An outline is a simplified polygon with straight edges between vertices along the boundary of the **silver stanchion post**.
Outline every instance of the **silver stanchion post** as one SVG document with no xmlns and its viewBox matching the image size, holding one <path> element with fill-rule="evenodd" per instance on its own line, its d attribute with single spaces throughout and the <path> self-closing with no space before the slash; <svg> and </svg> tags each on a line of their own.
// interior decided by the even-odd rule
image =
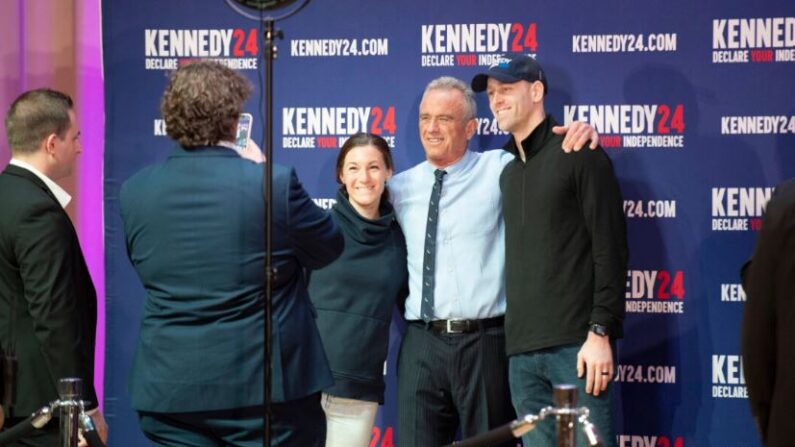
<svg viewBox="0 0 795 447">
<path fill-rule="evenodd" d="M 79 439 L 79 429 L 81 429 L 89 447 L 104 447 L 104 443 L 97 432 L 92 420 L 84 410 L 84 403 L 81 399 L 82 395 L 82 380 L 78 378 L 65 378 L 59 380 L 58 389 L 59 399 L 40 408 L 29 417 L 0 433 L 0 446 L 8 445 L 18 441 L 36 430 L 42 428 L 51 421 L 56 411 L 60 413 L 59 426 L 59 447 L 77 447 Z"/>
<path fill-rule="evenodd" d="M 576 433 L 575 426 L 577 419 L 575 414 L 557 414 L 556 419 L 557 447 L 574 447 L 576 440 Z M 577 399 L 577 391 L 576 386 L 567 384 L 554 385 L 553 398 L 555 404 L 558 409 L 576 409 Z"/>
<path fill-rule="evenodd" d="M 78 378 L 64 378 L 59 380 L 58 387 L 59 400 L 64 404 L 60 408 L 60 424 L 59 447 L 77 447 L 78 443 L 78 429 L 81 406 L 79 403 L 82 397 L 82 380 Z"/>
<path fill-rule="evenodd" d="M 584 439 L 589 447 L 603 447 L 600 437 L 596 428 L 589 420 L 589 409 L 584 407 L 577 408 L 577 389 L 575 385 L 562 384 L 554 386 L 553 399 L 556 406 L 543 408 L 538 414 L 527 414 L 514 421 L 462 441 L 449 444 L 444 447 L 485 447 L 495 445 L 506 441 L 512 438 L 519 438 L 535 428 L 539 422 L 553 415 L 556 419 L 557 447 L 574 447 L 576 443 L 576 426 L 580 424 L 584 435 Z"/>
</svg>

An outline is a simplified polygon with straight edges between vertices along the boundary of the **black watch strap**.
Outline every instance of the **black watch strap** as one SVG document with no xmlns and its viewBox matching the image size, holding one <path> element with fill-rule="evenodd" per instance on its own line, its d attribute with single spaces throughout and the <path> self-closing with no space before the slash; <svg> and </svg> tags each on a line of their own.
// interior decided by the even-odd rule
<svg viewBox="0 0 795 447">
<path fill-rule="evenodd" d="M 603 336 L 607 336 L 609 335 L 609 331 L 607 326 L 598 323 L 594 323 L 592 322 L 590 323 L 589 324 L 589 330 L 597 335 Z"/>
</svg>

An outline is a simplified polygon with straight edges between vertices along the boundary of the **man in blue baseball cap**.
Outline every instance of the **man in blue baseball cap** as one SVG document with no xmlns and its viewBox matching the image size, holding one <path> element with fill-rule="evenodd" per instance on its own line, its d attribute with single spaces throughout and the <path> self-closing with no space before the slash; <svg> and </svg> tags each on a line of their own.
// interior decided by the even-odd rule
<svg viewBox="0 0 795 447">
<path fill-rule="evenodd" d="M 544 110 L 544 98 L 548 90 L 546 74 L 536 60 L 523 54 L 506 54 L 485 72 L 475 76 L 471 84 L 474 91 L 487 91 L 490 108 L 501 130 L 512 134 L 502 149 L 514 155 L 499 177 L 505 223 L 506 287 L 507 306 L 505 319 L 506 351 L 509 357 L 509 381 L 513 405 L 518 414 L 537 413 L 543 408 L 552 405 L 552 385 L 564 383 L 576 384 L 579 390 L 579 403 L 591 409 L 590 418 L 601 434 L 606 446 L 615 446 L 611 414 L 611 389 L 608 385 L 614 373 L 614 340 L 622 336 L 627 258 L 626 232 L 620 190 L 609 158 L 601 148 L 566 155 L 561 149 L 563 138 L 551 131 L 558 123 Z M 524 437 L 525 445 L 554 445 L 551 424 L 542 424 Z"/>
<path fill-rule="evenodd" d="M 498 57 L 487 72 L 476 75 L 473 79 L 471 84 L 474 91 L 479 92 L 487 90 L 489 79 L 493 79 L 502 83 L 515 83 L 521 80 L 526 81 L 531 84 L 537 81 L 541 83 L 543 87 L 543 93 L 546 94 L 548 90 L 546 75 L 536 60 L 526 55 L 514 53 L 509 53 Z"/>
</svg>

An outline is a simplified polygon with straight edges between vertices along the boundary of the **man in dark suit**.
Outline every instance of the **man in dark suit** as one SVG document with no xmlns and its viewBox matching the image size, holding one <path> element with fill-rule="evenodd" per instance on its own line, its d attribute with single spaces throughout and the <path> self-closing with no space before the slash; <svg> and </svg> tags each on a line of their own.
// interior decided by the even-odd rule
<svg viewBox="0 0 795 447">
<path fill-rule="evenodd" d="M 26 92 L 15 100 L 4 119 L 12 159 L 0 177 L 0 302 L 0 338 L 7 362 L 13 362 L 10 357 L 16 356 L 18 368 L 15 379 L 15 403 L 4 399 L 3 406 L 7 417 L 6 428 L 14 425 L 39 408 L 58 398 L 56 385 L 60 378 L 80 377 L 91 409 L 98 405 L 93 383 L 96 313 L 96 294 L 73 226 L 64 209 L 72 197 L 55 182 L 71 174 L 77 156 L 81 151 L 78 128 L 71 98 L 53 90 L 41 89 Z M 57 444 L 58 424 L 55 420 L 22 441 L 19 445 L 50 446 Z M 93 409 L 92 413 L 103 437 L 106 428 L 100 412 Z"/>
<path fill-rule="evenodd" d="M 119 196 L 129 257 L 146 290 L 143 319 L 130 382 L 133 407 L 139 412 L 141 426 L 148 438 L 159 445 L 222 446 L 260 446 L 262 442 L 263 366 L 263 277 L 265 252 L 264 227 L 263 166 L 241 157 L 233 148 L 237 119 L 250 92 L 249 84 L 241 75 L 216 63 L 198 62 L 177 70 L 166 89 L 161 107 L 169 136 L 180 144 L 164 162 L 145 169 L 126 181 Z M 326 421 L 320 404 L 320 391 L 333 381 L 314 319 L 316 315 L 307 295 L 305 269 L 322 267 L 337 258 L 344 242 L 330 215 L 314 205 L 291 169 L 274 165 L 273 202 L 273 259 L 277 274 L 273 297 L 272 446 L 324 446 Z"/>
<path fill-rule="evenodd" d="M 795 361 L 792 354 L 795 350 L 795 179 L 779 185 L 773 198 L 769 201 L 752 260 L 745 272 L 743 282 L 747 295 L 744 313 L 742 333 L 742 351 L 745 376 L 752 413 L 765 445 L 770 447 L 791 446 L 795 441 L 795 406 L 792 401 L 795 394 Z"/>
</svg>

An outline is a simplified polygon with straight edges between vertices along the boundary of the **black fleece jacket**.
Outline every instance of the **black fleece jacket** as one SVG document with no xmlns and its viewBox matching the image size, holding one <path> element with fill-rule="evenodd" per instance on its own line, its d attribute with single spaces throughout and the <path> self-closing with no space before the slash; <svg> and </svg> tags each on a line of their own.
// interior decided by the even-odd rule
<svg viewBox="0 0 795 447">
<path fill-rule="evenodd" d="M 561 148 L 563 137 L 551 133 L 556 121 L 548 115 L 522 143 L 527 162 L 522 161 L 512 137 L 503 148 L 517 156 L 501 173 L 500 183 L 506 231 L 506 351 L 510 355 L 563 345 L 583 342 L 587 336 L 590 321 L 608 326 L 611 338 L 621 338 L 624 315 L 627 254 L 626 230 L 620 191 L 610 160 L 601 148 L 566 154 Z"/>
</svg>

